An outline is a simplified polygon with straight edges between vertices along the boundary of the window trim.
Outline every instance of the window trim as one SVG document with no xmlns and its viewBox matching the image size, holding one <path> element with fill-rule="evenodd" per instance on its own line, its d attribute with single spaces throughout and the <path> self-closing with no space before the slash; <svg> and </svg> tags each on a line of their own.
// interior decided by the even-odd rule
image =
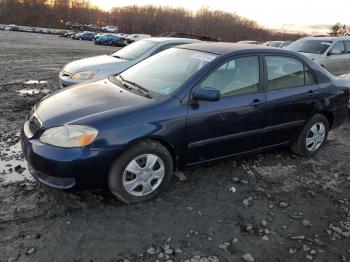
<svg viewBox="0 0 350 262">
<path fill-rule="evenodd" d="M 191 96 L 195 89 L 201 88 L 200 86 L 203 81 L 223 65 L 233 60 L 238 58 L 251 57 L 257 57 L 258 59 L 259 71 L 259 81 L 258 90 L 255 92 L 234 95 L 224 96 L 222 96 L 222 94 L 220 99 L 228 99 L 228 98 L 244 96 L 249 95 L 261 93 L 265 92 L 264 84 L 264 80 L 263 57 L 262 53 L 251 53 L 247 54 L 239 54 L 229 57 L 210 70 L 205 76 L 201 78 L 198 82 L 192 89 L 190 93 Z"/>
<path fill-rule="evenodd" d="M 318 85 L 317 77 L 316 77 L 314 72 L 308 64 L 300 58 L 296 56 L 290 54 L 274 53 L 265 53 L 263 54 L 264 74 L 265 84 L 264 84 L 266 93 L 267 92 L 272 91 L 286 90 L 287 89 L 304 87 Z M 291 58 L 297 60 L 302 63 L 304 67 L 304 85 L 291 87 L 285 87 L 277 89 L 269 89 L 268 82 L 269 81 L 268 76 L 267 62 L 266 59 L 267 56 L 271 56 L 284 57 Z M 313 78 L 314 82 L 313 84 L 306 84 L 305 74 L 306 70 L 305 69 L 308 69 L 310 72 Z"/>
</svg>

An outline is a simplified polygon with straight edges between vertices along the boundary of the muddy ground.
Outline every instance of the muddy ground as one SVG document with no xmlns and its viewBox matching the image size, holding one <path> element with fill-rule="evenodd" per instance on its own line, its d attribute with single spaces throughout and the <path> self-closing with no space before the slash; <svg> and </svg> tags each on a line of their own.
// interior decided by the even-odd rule
<svg viewBox="0 0 350 262">
<path fill-rule="evenodd" d="M 0 261 L 202 261 L 275 261 L 350 261 L 350 144 L 350 120 L 343 126 L 331 132 L 327 143 L 318 156 L 308 159 L 293 155 L 287 148 L 237 160 L 231 160 L 196 168 L 187 174 L 184 182 L 174 176 L 169 190 L 153 201 L 131 206 L 127 206 L 115 200 L 106 192 L 83 192 L 68 194 L 46 188 L 37 184 L 30 178 L 18 146 L 18 132 L 25 116 L 36 101 L 58 88 L 57 73 L 65 63 L 78 58 L 113 52 L 115 48 L 94 46 L 91 42 L 84 42 L 44 35 L 0 31 Z"/>
</svg>

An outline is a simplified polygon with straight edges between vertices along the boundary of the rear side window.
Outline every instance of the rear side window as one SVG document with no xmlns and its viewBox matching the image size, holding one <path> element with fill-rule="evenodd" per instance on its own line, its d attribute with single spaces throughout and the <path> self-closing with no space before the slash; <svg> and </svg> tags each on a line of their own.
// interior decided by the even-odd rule
<svg viewBox="0 0 350 262">
<path fill-rule="evenodd" d="M 288 57 L 278 56 L 266 56 L 265 58 L 267 66 L 268 80 L 268 90 L 276 90 L 286 88 L 300 87 L 302 86 L 315 84 L 315 80 L 313 75 L 311 71 L 306 67 L 305 67 L 303 63 L 296 59 Z"/>
<path fill-rule="evenodd" d="M 259 87 L 259 60 L 258 56 L 250 56 L 248 57 L 242 57 L 233 59 L 225 63 L 218 68 L 207 77 L 200 85 L 201 88 L 215 88 L 219 90 L 222 96 L 230 96 L 247 94 L 257 92 Z"/>
</svg>

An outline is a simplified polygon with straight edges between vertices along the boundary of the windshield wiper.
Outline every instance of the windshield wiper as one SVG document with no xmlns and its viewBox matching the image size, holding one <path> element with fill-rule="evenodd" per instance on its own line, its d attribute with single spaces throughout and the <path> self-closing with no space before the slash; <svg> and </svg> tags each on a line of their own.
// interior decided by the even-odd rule
<svg viewBox="0 0 350 262">
<path fill-rule="evenodd" d="M 143 93 L 146 97 L 151 98 L 152 98 L 149 93 L 149 92 L 150 91 L 145 88 L 134 82 L 128 80 L 124 80 L 124 82 L 125 82 L 132 85 L 137 88 L 137 90 L 141 93 Z"/>
<path fill-rule="evenodd" d="M 145 88 L 134 82 L 127 80 L 126 80 L 120 75 L 118 75 L 119 79 L 123 81 L 122 82 L 123 86 L 129 89 L 133 89 L 132 88 L 130 85 L 134 86 L 136 90 L 140 93 L 141 93 L 145 96 L 149 98 L 153 98 L 152 97 L 149 93 L 149 91 Z"/>
</svg>

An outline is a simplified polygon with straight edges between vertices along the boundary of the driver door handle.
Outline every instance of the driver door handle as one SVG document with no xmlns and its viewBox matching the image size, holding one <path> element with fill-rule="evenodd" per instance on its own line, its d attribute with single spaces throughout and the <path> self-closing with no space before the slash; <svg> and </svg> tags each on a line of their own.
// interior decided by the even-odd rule
<svg viewBox="0 0 350 262">
<path fill-rule="evenodd" d="M 254 106 L 258 106 L 264 103 L 265 102 L 259 99 L 254 99 L 252 103 L 249 105 Z"/>
</svg>

